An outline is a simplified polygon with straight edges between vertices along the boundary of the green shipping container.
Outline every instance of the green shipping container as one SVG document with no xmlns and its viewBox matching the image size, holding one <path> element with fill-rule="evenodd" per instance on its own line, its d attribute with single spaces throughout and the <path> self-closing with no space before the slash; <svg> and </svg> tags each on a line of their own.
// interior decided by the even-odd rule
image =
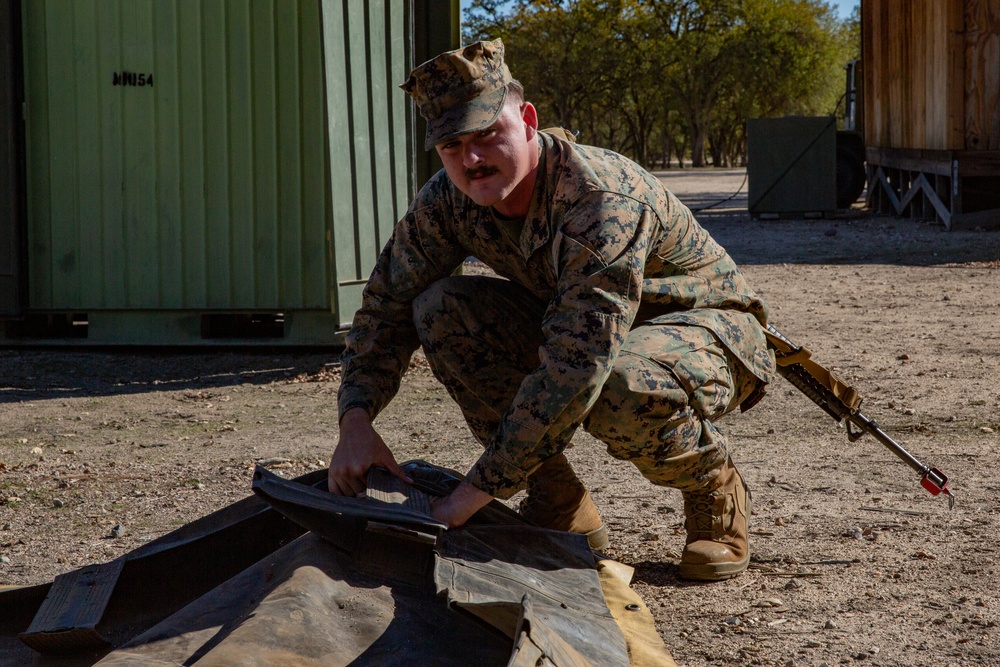
<svg viewBox="0 0 1000 667">
<path fill-rule="evenodd" d="M 773 217 L 805 215 L 825 215 L 833 213 L 836 208 L 836 123 L 834 117 L 811 117 L 788 116 L 781 118 L 759 118 L 747 120 L 748 154 L 748 210 L 753 217 Z"/>
<path fill-rule="evenodd" d="M 361 290 L 380 249 L 414 191 L 413 112 L 397 85 L 404 80 L 414 60 L 413 5 L 405 0 L 32 0 L 22 3 L 25 112 L 28 321 L 6 326 L 9 341 L 39 335 L 70 340 L 80 331 L 93 343 L 167 344 L 255 342 L 305 344 L 335 343 L 360 303 Z M 418 3 L 420 12 L 442 12 L 444 32 L 452 36 L 456 3 Z"/>
</svg>

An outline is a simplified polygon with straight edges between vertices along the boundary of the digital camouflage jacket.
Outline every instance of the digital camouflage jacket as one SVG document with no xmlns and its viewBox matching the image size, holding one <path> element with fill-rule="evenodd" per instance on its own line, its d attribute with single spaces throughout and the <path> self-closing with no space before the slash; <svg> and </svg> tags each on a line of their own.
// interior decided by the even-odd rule
<svg viewBox="0 0 1000 667">
<path fill-rule="evenodd" d="M 411 302 L 435 280 L 450 275 L 468 256 L 475 256 L 501 276 L 521 284 L 548 305 L 541 325 L 545 341 L 539 353 L 542 364 L 525 378 L 498 431 L 466 478 L 475 486 L 497 497 L 508 498 L 525 486 L 527 476 L 539 462 L 532 453 L 554 417 L 568 414 L 579 424 L 596 399 L 632 324 L 647 321 L 706 327 L 764 383 L 774 372 L 773 356 L 768 352 L 761 325 L 766 324 L 767 310 L 724 249 L 697 223 L 690 211 L 645 170 L 623 156 L 607 150 L 566 142 L 543 132 L 539 135 L 540 159 L 531 207 L 516 241 L 489 207 L 480 207 L 457 190 L 443 170 L 428 181 L 397 224 L 372 273 L 346 341 L 339 398 L 339 413 L 361 406 L 373 420 L 398 391 L 401 377 L 419 344 L 411 316 Z"/>
</svg>

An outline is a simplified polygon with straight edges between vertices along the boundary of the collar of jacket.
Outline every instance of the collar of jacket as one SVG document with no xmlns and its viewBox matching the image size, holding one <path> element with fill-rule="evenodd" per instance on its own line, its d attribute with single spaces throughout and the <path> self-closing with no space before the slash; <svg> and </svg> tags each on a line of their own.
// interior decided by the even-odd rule
<svg viewBox="0 0 1000 667">
<path fill-rule="evenodd" d="M 533 253 L 549 242 L 551 235 L 549 221 L 551 210 L 551 203 L 548 199 L 549 185 L 548 169 L 546 169 L 547 155 L 552 144 L 552 139 L 542 133 L 538 133 L 539 147 L 539 160 L 531 203 L 520 232 L 518 243 L 518 250 L 526 261 Z M 493 218 L 492 212 L 485 210 L 486 215 L 479 219 L 483 221 Z M 484 232 L 480 230 L 481 235 L 487 236 Z"/>
<path fill-rule="evenodd" d="M 551 205 L 549 189 L 549 171 L 547 167 L 548 155 L 554 141 L 546 134 L 540 132 L 537 134 L 539 145 L 539 156 L 538 165 L 531 203 L 520 235 L 520 249 L 525 260 L 550 241 L 551 231 L 549 222 Z"/>
</svg>

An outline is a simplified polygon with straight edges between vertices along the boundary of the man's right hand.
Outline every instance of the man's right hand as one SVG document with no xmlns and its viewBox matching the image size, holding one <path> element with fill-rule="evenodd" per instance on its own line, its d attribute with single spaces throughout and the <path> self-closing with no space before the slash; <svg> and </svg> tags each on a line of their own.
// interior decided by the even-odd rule
<svg viewBox="0 0 1000 667">
<path fill-rule="evenodd" d="M 340 434 L 338 443 L 331 460 L 328 473 L 328 485 L 330 492 L 339 495 L 357 496 L 365 491 L 368 469 L 373 466 L 380 466 L 408 483 L 412 482 L 400 468 L 390 450 L 373 427 L 364 409 L 354 408 L 345 412 L 340 422 Z"/>
</svg>

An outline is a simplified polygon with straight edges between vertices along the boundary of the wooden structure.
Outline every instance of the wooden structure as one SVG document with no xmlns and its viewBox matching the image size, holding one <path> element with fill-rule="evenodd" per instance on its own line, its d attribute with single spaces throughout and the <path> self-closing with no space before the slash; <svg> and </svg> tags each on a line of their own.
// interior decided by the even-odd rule
<svg viewBox="0 0 1000 667">
<path fill-rule="evenodd" d="M 863 0 L 861 4 L 864 128 L 869 180 L 869 206 L 880 211 L 939 221 L 949 228 L 1000 227 L 1000 102 L 1000 0 Z"/>
</svg>

